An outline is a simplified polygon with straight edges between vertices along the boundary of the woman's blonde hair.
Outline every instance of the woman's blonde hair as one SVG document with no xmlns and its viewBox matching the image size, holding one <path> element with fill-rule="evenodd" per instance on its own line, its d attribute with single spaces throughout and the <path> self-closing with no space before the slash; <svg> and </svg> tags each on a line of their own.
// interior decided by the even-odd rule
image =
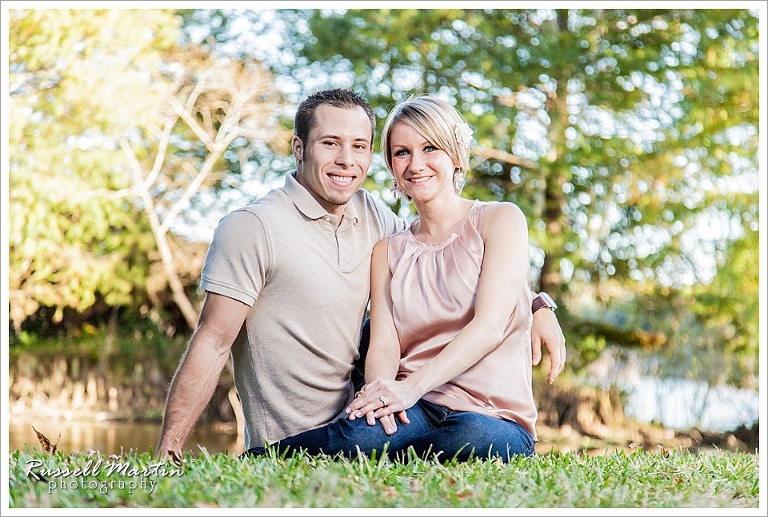
<svg viewBox="0 0 768 517">
<path fill-rule="evenodd" d="M 454 172 L 465 173 L 469 167 L 469 142 L 471 138 L 472 132 L 465 120 L 457 110 L 448 103 L 435 97 L 425 96 L 414 96 L 400 103 L 389 113 L 382 132 L 381 147 L 387 167 L 392 172 L 392 161 L 390 143 L 390 133 L 397 122 L 407 123 L 431 143 L 448 154 L 458 169 Z"/>
</svg>

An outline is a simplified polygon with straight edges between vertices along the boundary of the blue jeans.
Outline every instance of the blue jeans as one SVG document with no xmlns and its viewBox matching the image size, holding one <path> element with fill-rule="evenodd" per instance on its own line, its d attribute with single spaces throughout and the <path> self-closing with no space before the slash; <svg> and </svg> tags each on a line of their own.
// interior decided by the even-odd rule
<svg viewBox="0 0 768 517">
<path fill-rule="evenodd" d="M 341 454 L 352 460 L 359 452 L 371 458 L 375 450 L 378 458 L 385 452 L 391 457 L 406 461 L 408 448 L 412 446 L 418 457 L 426 459 L 434 455 L 443 463 L 451 460 L 466 461 L 472 457 L 487 458 L 499 457 L 506 462 L 516 455 L 533 456 L 535 444 L 532 435 L 518 423 L 472 412 L 456 411 L 421 399 L 407 411 L 410 424 L 398 423 L 397 432 L 387 437 L 379 421 L 370 426 L 364 418 L 352 420 L 343 417 L 328 425 L 307 431 L 272 444 L 281 454 L 302 449 L 311 455 L 324 454 L 332 456 Z M 266 451 L 262 446 L 248 449 L 247 454 L 260 455 Z"/>
</svg>

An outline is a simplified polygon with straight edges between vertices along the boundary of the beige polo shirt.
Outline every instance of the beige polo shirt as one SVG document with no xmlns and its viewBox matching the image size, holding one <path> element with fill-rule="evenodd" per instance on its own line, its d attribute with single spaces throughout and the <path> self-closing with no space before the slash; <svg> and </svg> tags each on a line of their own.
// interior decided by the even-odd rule
<svg viewBox="0 0 768 517">
<path fill-rule="evenodd" d="M 321 207 L 308 191 L 297 182 L 293 173 L 287 174 L 283 188 L 273 190 L 258 200 L 223 217 L 216 228 L 203 268 L 201 286 L 204 290 L 231 297 L 251 306 L 244 325 L 232 348 L 235 380 L 245 414 L 245 447 L 261 446 L 328 423 L 338 418 L 352 398 L 351 372 L 358 355 L 359 338 L 370 294 L 369 275 L 372 248 L 380 239 L 404 228 L 405 224 L 387 207 L 376 201 L 365 190 L 359 190 L 347 205 L 340 221 Z"/>
</svg>

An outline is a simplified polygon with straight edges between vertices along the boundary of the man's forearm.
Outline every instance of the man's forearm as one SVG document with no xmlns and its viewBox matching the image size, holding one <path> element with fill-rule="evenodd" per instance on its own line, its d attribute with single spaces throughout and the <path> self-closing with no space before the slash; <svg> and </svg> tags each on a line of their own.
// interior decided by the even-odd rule
<svg viewBox="0 0 768 517">
<path fill-rule="evenodd" d="M 228 357 L 222 350 L 191 342 L 189 348 L 172 381 L 169 391 L 157 453 L 161 456 L 172 455 L 179 456 L 184 444 L 191 434 L 197 422 L 212 396 Z"/>
</svg>

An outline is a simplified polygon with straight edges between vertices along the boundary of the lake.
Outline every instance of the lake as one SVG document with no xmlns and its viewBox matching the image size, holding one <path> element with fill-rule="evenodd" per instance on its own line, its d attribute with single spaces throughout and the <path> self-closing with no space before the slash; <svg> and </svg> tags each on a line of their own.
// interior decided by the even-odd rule
<svg viewBox="0 0 768 517">
<path fill-rule="evenodd" d="M 42 449 L 32 426 L 38 431 L 43 433 L 52 443 L 56 443 L 60 432 L 62 434 L 57 449 L 65 453 L 76 452 L 86 452 L 89 448 L 109 455 L 132 451 L 139 453 L 154 451 L 160 435 L 161 425 L 154 423 L 134 423 L 110 421 L 96 421 L 39 420 L 39 421 L 15 419 L 9 422 L 9 450 Z M 236 433 L 218 430 L 208 427 L 197 427 L 184 448 L 198 454 L 195 443 L 202 445 L 212 454 L 228 452 L 232 457 L 243 452 L 243 445 L 238 441 Z"/>
</svg>

